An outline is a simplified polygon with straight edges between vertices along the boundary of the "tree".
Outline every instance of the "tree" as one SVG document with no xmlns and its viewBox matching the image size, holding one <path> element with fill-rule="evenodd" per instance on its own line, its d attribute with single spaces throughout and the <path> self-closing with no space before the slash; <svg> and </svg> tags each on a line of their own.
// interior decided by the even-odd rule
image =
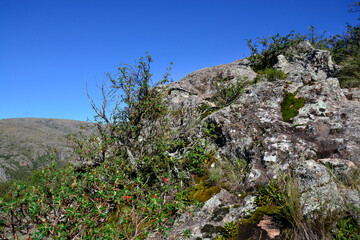
<svg viewBox="0 0 360 240">
<path fill-rule="evenodd" d="M 359 1 L 355 1 L 352 5 L 348 6 L 350 7 L 349 12 L 356 12 L 360 11 L 360 2 Z"/>
<path fill-rule="evenodd" d="M 150 70 L 150 66 L 153 61 L 150 55 L 147 53 L 146 57 L 142 57 L 132 66 L 128 64 L 121 64 L 118 68 L 118 72 L 112 76 L 109 72 L 106 76 L 108 78 L 103 83 L 101 87 L 102 97 L 102 102 L 101 106 L 97 106 L 87 91 L 87 94 L 92 107 L 96 114 L 95 118 L 102 146 L 98 161 L 103 163 L 106 153 L 112 145 L 116 145 L 119 151 L 125 150 L 132 164 L 136 165 L 135 160 L 131 151 L 137 141 L 142 126 L 141 121 L 145 118 L 157 118 L 163 111 L 165 106 L 161 104 L 162 100 L 161 94 L 154 87 L 169 82 L 169 78 L 172 62 L 161 80 L 154 83 L 152 81 L 152 75 Z M 108 107 L 112 107 L 112 110 L 109 111 Z"/>
</svg>

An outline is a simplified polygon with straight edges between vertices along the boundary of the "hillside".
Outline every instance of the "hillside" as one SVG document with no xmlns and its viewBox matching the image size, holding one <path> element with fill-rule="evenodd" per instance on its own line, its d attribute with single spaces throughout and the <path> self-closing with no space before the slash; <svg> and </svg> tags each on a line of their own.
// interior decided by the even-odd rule
<svg viewBox="0 0 360 240">
<path fill-rule="evenodd" d="M 102 115 L 106 125 L 97 136 L 79 140 L 76 150 L 77 156 L 89 163 L 80 167 L 68 166 L 59 170 L 52 165 L 38 173 L 28 185 L 19 184 L 8 187 L 0 202 L 0 229 L 5 233 L 1 235 L 4 239 L 20 236 L 33 239 L 53 238 L 58 239 L 190 239 L 194 240 L 247 239 L 358 239 L 360 222 L 360 92 L 358 88 L 342 89 L 336 76 L 342 68 L 333 62 L 331 52 L 314 48 L 308 41 L 299 41 L 275 55 L 276 60 L 272 67 L 255 71 L 250 57 L 226 64 L 202 69 L 189 74 L 177 82 L 166 84 L 166 77 L 154 89 L 148 86 L 150 57 L 142 58 L 134 68 L 128 67 L 120 68 L 122 74 L 118 80 L 111 79 L 112 89 L 122 89 L 125 94 L 121 96 L 125 107 L 114 112 L 113 118 Z M 41 125 L 56 133 L 61 126 L 43 119 Z M 45 139 L 43 131 L 31 131 L 28 138 Z M 50 140 L 44 141 L 39 140 L 39 145 L 44 144 L 49 147 Z M 21 131 L 8 127 L 20 135 Z"/>
<path fill-rule="evenodd" d="M 30 175 L 32 171 L 41 169 L 48 165 L 52 161 L 50 157 L 54 153 L 56 163 L 61 164 L 73 161 L 73 150 L 66 141 L 66 135 L 77 133 L 83 131 L 82 127 L 89 124 L 85 122 L 71 120 L 59 119 L 33 118 L 16 118 L 12 119 L 4 119 L 0 120 L 0 180 L 5 181 L 11 179 L 23 179 Z"/>
</svg>

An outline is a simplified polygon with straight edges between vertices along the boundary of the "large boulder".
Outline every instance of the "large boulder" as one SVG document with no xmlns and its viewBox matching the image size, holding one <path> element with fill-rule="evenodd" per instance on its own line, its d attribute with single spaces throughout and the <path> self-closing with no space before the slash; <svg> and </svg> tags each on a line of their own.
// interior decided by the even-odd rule
<svg viewBox="0 0 360 240">
<path fill-rule="evenodd" d="M 237 191 L 249 191 L 287 173 L 291 173 L 294 178 L 298 179 L 302 202 L 305 206 L 303 214 L 312 217 L 318 210 L 335 211 L 342 211 L 350 204 L 360 205 L 359 198 L 349 182 L 339 183 L 344 177 L 355 172 L 360 165 L 360 104 L 357 90 L 349 90 L 340 88 L 338 80 L 333 76 L 341 69 L 331 59 L 331 55 L 329 51 L 315 49 L 306 41 L 288 50 L 287 54 L 278 56 L 278 63 L 273 67 L 286 73 L 286 79 L 271 81 L 254 81 L 257 75 L 252 69 L 248 59 L 239 60 L 229 64 L 206 68 L 193 72 L 179 81 L 162 87 L 166 92 L 170 109 L 187 109 L 173 120 L 173 128 L 180 129 L 184 126 L 189 126 L 188 134 L 199 134 L 204 138 L 207 132 L 200 130 L 211 123 L 214 132 L 212 142 L 215 155 L 233 161 L 238 158 L 244 159 L 248 165 L 248 170 Z M 304 103 L 295 116 L 285 121 L 283 117 L 285 113 L 282 104 L 290 96 L 293 102 L 301 99 Z M 197 216 L 193 221 L 192 234 L 197 237 L 203 228 L 209 221 Z M 242 87 L 235 98 L 227 99 L 224 91 L 230 92 L 238 86 Z M 209 218 L 212 214 L 203 214 Z M 197 223 L 195 219 L 203 219 Z"/>
</svg>

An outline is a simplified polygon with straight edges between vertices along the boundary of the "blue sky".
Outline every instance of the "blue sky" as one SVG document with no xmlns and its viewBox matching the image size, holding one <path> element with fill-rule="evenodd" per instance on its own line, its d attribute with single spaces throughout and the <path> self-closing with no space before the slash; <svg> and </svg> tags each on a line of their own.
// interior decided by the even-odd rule
<svg viewBox="0 0 360 240">
<path fill-rule="evenodd" d="M 59 118 L 81 120 L 92 119 L 94 115 L 85 92 L 85 85 L 87 81 L 91 96 L 100 104 L 100 92 L 96 85 L 101 83 L 106 73 L 115 73 L 120 63 L 132 64 L 148 50 L 154 60 L 152 67 L 155 81 L 161 77 L 170 62 L 174 62 L 172 77 L 175 82 L 191 72 L 202 68 L 231 62 L 249 55 L 245 39 L 272 35 L 278 33 L 285 34 L 293 30 L 304 33 L 310 25 L 315 25 L 320 32 L 325 30 L 333 34 L 345 31 L 346 23 L 357 24 L 358 13 L 348 13 L 348 6 L 353 0 L 304 0 L 300 1 L 282 0 L 143 0 L 0 0 L 0 118 L 36 117 Z"/>
</svg>

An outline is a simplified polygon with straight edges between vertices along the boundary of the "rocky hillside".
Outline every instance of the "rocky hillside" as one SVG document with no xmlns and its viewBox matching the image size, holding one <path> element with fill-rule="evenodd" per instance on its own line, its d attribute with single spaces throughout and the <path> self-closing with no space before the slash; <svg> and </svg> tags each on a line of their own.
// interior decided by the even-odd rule
<svg viewBox="0 0 360 240">
<path fill-rule="evenodd" d="M 306 41 L 289 50 L 288 56 L 279 55 L 275 69 L 283 71 L 286 75 L 283 80 L 276 79 L 270 82 L 268 76 L 256 74 L 252 69 L 248 59 L 239 60 L 232 63 L 199 70 L 188 75 L 178 82 L 164 86 L 171 109 L 177 109 L 185 114 L 176 117 L 173 128 L 181 131 L 186 126 L 197 124 L 198 128 L 206 125 L 209 131 L 197 131 L 196 127 L 189 131 L 205 139 L 210 131 L 216 160 L 211 165 L 210 174 L 223 171 L 221 162 L 230 161 L 235 167 L 240 158 L 245 162 L 245 170 L 237 173 L 238 178 L 232 185 L 237 193 L 248 192 L 283 176 L 289 174 L 295 179 L 300 196 L 302 208 L 301 215 L 307 217 L 326 212 L 347 211 L 353 212 L 353 207 L 360 208 L 359 188 L 358 181 L 353 185 L 353 180 L 357 178 L 360 165 L 360 89 L 341 89 L 335 75 L 341 68 L 334 64 L 328 51 L 315 49 Z M 202 209 L 191 214 L 185 213 L 174 224 L 170 239 L 176 239 L 186 230 L 192 233 L 190 239 L 213 239 L 221 233 L 228 222 L 250 217 L 256 210 L 255 200 L 259 193 L 249 194 L 243 200 L 223 189 L 207 201 Z M 261 234 L 260 227 L 258 233 L 254 230 L 249 236 L 240 239 L 250 238 L 252 234 Z M 243 87 L 236 95 L 232 94 L 238 86 Z M 217 178 L 219 182 L 224 175 Z M 262 239 L 267 235 L 264 231 Z"/>
<path fill-rule="evenodd" d="M 53 153 L 56 161 L 61 164 L 73 160 L 73 150 L 69 147 L 65 137 L 68 134 L 73 134 L 83 130 L 81 128 L 89 123 L 79 121 L 58 119 L 26 118 L 17 118 L 13 119 L 4 119 L 0 120 L 0 181 L 6 181 L 10 179 L 23 179 L 31 174 L 32 171 L 41 169 L 48 165 L 52 161 L 50 157 Z"/>
<path fill-rule="evenodd" d="M 124 109 L 116 109 L 113 120 L 102 115 L 107 124 L 97 136 L 81 142 L 77 152 L 84 161 L 95 162 L 79 168 L 70 166 L 60 171 L 50 168 L 44 170 L 30 186 L 11 186 L 0 202 L 0 228 L 4 233 L 0 237 L 7 238 L 22 236 L 26 239 L 60 238 L 65 239 L 190 239 L 194 240 L 247 239 L 358 239 L 360 235 L 360 92 L 358 88 L 342 89 L 335 75 L 342 69 L 335 64 L 329 51 L 316 49 L 308 42 L 303 41 L 276 55 L 276 65 L 255 73 L 249 58 L 218 66 L 206 68 L 191 73 L 177 82 L 149 88 L 150 71 L 144 58 L 133 68 L 119 68 L 121 72 L 119 79 L 110 78 L 113 89 L 123 89 Z M 17 161 L 18 165 L 24 160 L 19 157 Z"/>
</svg>

